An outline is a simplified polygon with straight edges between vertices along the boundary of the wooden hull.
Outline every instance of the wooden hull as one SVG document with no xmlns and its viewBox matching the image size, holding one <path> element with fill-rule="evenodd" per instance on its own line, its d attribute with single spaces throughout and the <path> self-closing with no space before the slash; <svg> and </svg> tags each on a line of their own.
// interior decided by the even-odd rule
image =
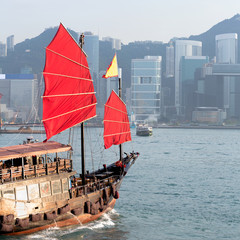
<svg viewBox="0 0 240 240">
<path fill-rule="evenodd" d="M 18 232 L 6 233 L 6 235 L 22 235 L 35 233 L 35 232 L 44 230 L 48 228 L 55 227 L 64 227 L 71 226 L 88 223 L 89 222 L 94 221 L 101 217 L 103 214 L 108 212 L 112 210 L 114 207 L 116 200 L 117 199 L 111 199 L 113 200 L 109 203 L 107 209 L 95 215 L 87 214 L 80 215 L 78 216 L 74 216 L 70 214 L 70 218 L 67 218 L 63 220 L 59 220 L 59 222 L 57 219 L 51 223 L 42 226 L 38 226 L 26 229 Z"/>
<path fill-rule="evenodd" d="M 50 227 L 62 227 L 86 223 L 97 219 L 114 207 L 116 200 L 116 193 L 118 194 L 123 177 L 116 179 L 115 182 L 113 177 L 105 181 L 103 188 L 99 184 L 99 189 L 94 189 L 88 184 L 91 187 L 85 187 L 85 191 L 90 193 L 84 194 L 80 192 L 78 187 L 73 187 L 67 192 L 38 199 L 35 201 L 21 201 L 10 199 L 0 199 L 0 219 L 2 223 L 0 225 L 0 234 L 13 235 L 29 234 L 46 229 Z M 56 181 L 56 177 L 64 180 L 68 174 L 64 173 L 62 174 L 49 176 L 37 179 L 24 181 L 21 185 L 26 184 L 26 186 L 36 185 L 35 181 L 40 181 L 45 183 L 49 181 L 51 186 Z M 15 217 L 9 223 L 7 219 L 3 220 L 3 216 L 12 216 L 11 215 Z M 39 215 L 40 219 L 34 222 L 32 215 Z M 16 185 L 14 191 L 16 192 L 20 185 Z M 14 185 L 6 185 L 6 189 L 10 188 Z M 6 192 L 3 189 L 2 192 Z"/>
</svg>

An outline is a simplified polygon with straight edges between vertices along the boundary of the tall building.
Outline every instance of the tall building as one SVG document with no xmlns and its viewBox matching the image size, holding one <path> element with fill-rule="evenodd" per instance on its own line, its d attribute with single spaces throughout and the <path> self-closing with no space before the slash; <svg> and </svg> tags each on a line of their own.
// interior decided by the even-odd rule
<svg viewBox="0 0 240 240">
<path fill-rule="evenodd" d="M 216 49 L 216 63 L 221 65 L 222 64 L 237 64 L 238 60 L 238 35 L 235 33 L 228 33 L 226 34 L 216 35 L 215 39 Z M 229 117 L 237 117 L 235 116 L 240 115 L 236 113 L 240 111 L 237 109 L 239 98 L 239 89 L 240 85 L 239 83 L 239 79 L 236 79 L 236 76 L 222 76 L 223 80 L 223 86 L 224 86 L 223 90 L 224 108 L 226 110 L 228 118 Z"/>
<path fill-rule="evenodd" d="M 7 37 L 7 52 L 13 52 L 14 50 L 14 35 L 10 35 L 12 36 Z"/>
<path fill-rule="evenodd" d="M 38 97 L 39 99 L 38 90 L 38 85 L 37 76 L 33 74 L 0 74 L 0 92 L 3 96 L 1 100 L 1 104 L 6 104 L 7 107 L 13 110 L 17 113 L 19 119 L 20 117 L 23 122 L 32 122 L 38 118 Z"/>
<path fill-rule="evenodd" d="M 132 106 L 132 111 L 135 116 L 136 122 L 147 121 L 156 122 L 160 119 L 161 93 L 161 70 L 162 56 L 145 56 L 144 59 L 132 59 L 131 66 L 131 86 Z"/>
<path fill-rule="evenodd" d="M 174 72 L 175 78 L 175 105 L 178 117 L 179 115 L 180 117 L 183 113 L 182 98 L 182 84 L 180 80 L 180 62 L 182 57 L 185 56 L 201 56 L 202 54 L 202 42 L 197 41 L 185 40 L 176 40 L 175 43 L 175 74 Z"/>
<path fill-rule="evenodd" d="M 117 39 L 109 37 L 104 37 L 102 40 L 104 41 L 111 42 L 112 45 L 112 49 L 121 50 L 121 40 L 119 39 Z"/>
<path fill-rule="evenodd" d="M 99 93 L 98 102 L 97 115 L 103 119 L 104 111 L 104 105 L 106 102 L 111 93 L 112 89 L 113 90 L 117 93 L 118 93 L 119 83 L 118 77 L 106 78 L 102 78 L 102 76 L 107 72 L 105 71 L 101 71 L 99 75 L 99 80 L 101 84 L 98 86 L 100 86 Z M 119 68 L 118 71 L 121 72 L 121 68 Z"/>
<path fill-rule="evenodd" d="M 174 77 L 174 49 L 173 45 L 171 45 L 166 47 L 166 78 Z"/>
<path fill-rule="evenodd" d="M 192 116 L 192 111 L 193 111 L 195 107 L 194 102 L 195 93 L 197 89 L 197 87 L 195 81 L 195 77 L 197 69 L 201 69 L 203 66 L 209 62 L 209 58 L 205 56 L 182 56 L 180 62 L 180 86 L 182 87 L 180 96 L 181 98 L 182 113 L 184 117 L 185 120 L 190 120 L 191 122 Z"/>
<path fill-rule="evenodd" d="M 6 44 L 5 44 L 1 42 L 0 43 L 0 57 L 6 57 L 7 55 L 7 51 Z"/>
<path fill-rule="evenodd" d="M 226 34 L 216 35 L 215 39 L 216 47 L 216 63 L 225 64 L 235 64 L 237 63 L 238 49 L 237 45 L 238 41 L 238 37 L 236 33 L 230 33 Z"/>
<path fill-rule="evenodd" d="M 84 43 L 83 48 L 86 53 L 88 57 L 88 63 L 90 70 L 91 76 L 93 80 L 94 88 L 96 92 L 97 98 L 99 95 L 99 36 L 95 35 L 92 34 L 94 33 L 89 32 L 85 32 L 84 35 L 85 35 L 85 39 Z"/>
</svg>

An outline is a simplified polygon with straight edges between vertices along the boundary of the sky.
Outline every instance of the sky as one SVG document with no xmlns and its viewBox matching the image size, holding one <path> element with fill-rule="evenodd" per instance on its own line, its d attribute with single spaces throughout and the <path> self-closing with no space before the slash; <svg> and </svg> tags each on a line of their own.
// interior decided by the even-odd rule
<svg viewBox="0 0 240 240">
<path fill-rule="evenodd" d="M 58 26 L 60 22 L 66 27 L 78 32 L 91 31 L 101 39 L 109 36 L 113 38 L 121 39 L 123 44 L 128 44 L 129 42 L 150 40 L 153 41 L 162 41 L 166 44 L 172 37 L 188 37 L 191 35 L 198 35 L 206 31 L 219 22 L 232 17 L 236 14 L 240 12 L 240 0 L 139 0 L 72 0 L 0 0 L 0 41 L 6 44 L 6 38 L 11 35 L 14 35 L 16 44 L 23 41 L 28 38 L 31 39 L 41 34 L 46 28 Z"/>
</svg>

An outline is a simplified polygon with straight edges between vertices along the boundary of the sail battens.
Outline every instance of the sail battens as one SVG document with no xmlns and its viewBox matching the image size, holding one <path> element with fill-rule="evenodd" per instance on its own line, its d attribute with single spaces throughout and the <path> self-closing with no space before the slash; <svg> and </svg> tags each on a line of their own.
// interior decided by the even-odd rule
<svg viewBox="0 0 240 240">
<path fill-rule="evenodd" d="M 43 72 L 45 84 L 45 90 L 43 96 L 43 122 L 48 140 L 53 136 L 61 132 L 78 124 L 96 116 L 96 100 L 93 82 L 88 65 L 87 59 L 85 54 L 63 25 L 61 23 L 55 36 L 49 45 L 47 46 L 46 51 L 45 66 Z"/>
<path fill-rule="evenodd" d="M 72 113 L 85 109 L 89 107 L 91 107 L 97 104 L 95 102 L 94 104 L 88 105 L 81 108 L 77 109 L 67 112 L 66 112 L 63 114 L 57 115 L 53 117 L 47 119 L 43 119 L 42 122 L 44 122 L 57 118 L 61 117 L 65 115 L 71 114 Z"/>
<path fill-rule="evenodd" d="M 107 120 L 102 120 L 105 122 L 119 123 L 122 124 L 131 124 L 128 122 L 121 121 Z"/>
<path fill-rule="evenodd" d="M 92 95 L 96 93 L 97 92 L 87 92 L 83 93 L 79 93 L 67 94 L 54 95 L 42 96 L 42 98 L 48 98 L 55 97 L 59 97 L 74 96 L 88 95 Z"/>
<path fill-rule="evenodd" d="M 110 106 L 105 104 L 105 108 L 106 107 L 110 108 L 119 112 L 121 112 L 125 114 L 127 114 L 127 112 L 123 111 L 121 111 L 121 110 Z"/>
<path fill-rule="evenodd" d="M 112 146 L 113 145 L 117 145 L 121 144 L 125 142 L 131 141 L 131 134 L 129 121 L 126 106 L 116 93 L 116 92 L 112 91 L 111 95 L 109 96 L 108 100 L 105 105 L 104 120 L 104 145 L 106 149 Z"/>
<path fill-rule="evenodd" d="M 132 133 L 129 131 L 128 132 L 114 133 L 112 134 L 104 135 L 104 138 L 112 136 L 120 135 L 124 135 Z"/>
<path fill-rule="evenodd" d="M 63 55 L 48 48 L 45 49 L 49 51 L 50 51 L 55 54 L 72 62 L 73 63 L 74 63 L 89 70 L 89 67 L 85 66 L 86 65 L 80 64 L 80 63 L 69 58 Z"/>
<path fill-rule="evenodd" d="M 43 75 L 47 75 L 58 76 L 63 77 L 76 79 L 81 80 L 93 82 L 93 80 L 91 79 L 84 78 L 73 76 L 66 75 L 60 74 L 55 73 L 43 72 Z"/>
</svg>

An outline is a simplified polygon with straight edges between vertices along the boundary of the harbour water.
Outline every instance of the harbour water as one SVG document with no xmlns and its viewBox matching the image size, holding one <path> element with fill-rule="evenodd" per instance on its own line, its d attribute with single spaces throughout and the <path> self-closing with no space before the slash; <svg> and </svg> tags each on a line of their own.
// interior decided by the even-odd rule
<svg viewBox="0 0 240 240">
<path fill-rule="evenodd" d="M 125 144 L 124 151 L 137 151 L 141 154 L 139 158 L 130 170 L 123 183 L 120 192 L 120 196 L 113 211 L 93 223 L 60 229 L 54 228 L 27 236 L 17 237 L 1 237 L 1 239 L 60 239 L 69 240 L 86 239 L 90 240 L 105 239 L 121 239 L 133 240 L 138 239 L 161 240 L 219 240 L 223 239 L 234 240 L 239 239 L 240 233 L 240 130 L 169 129 L 153 129 L 153 137 L 140 137 L 135 135 L 135 130 L 133 129 L 132 137 L 134 142 Z M 90 160 L 88 164 L 94 164 L 95 169 L 101 164 L 111 162 L 110 156 L 118 156 L 117 148 L 108 151 L 107 156 L 101 147 L 97 147 L 103 129 L 88 128 L 90 135 L 91 144 L 87 144 L 87 156 Z M 20 143 L 27 135 L 0 135 L 0 146 Z M 74 164 L 77 169 L 80 164 L 75 160 L 79 158 L 80 149 L 75 145 Z M 55 140 L 61 141 L 68 138 L 65 134 L 60 134 L 59 139 L 53 138 Z M 79 138 L 79 133 L 75 132 L 75 139 Z M 45 136 L 37 136 L 42 141 Z M 92 169 L 91 165 L 86 166 Z"/>
</svg>

